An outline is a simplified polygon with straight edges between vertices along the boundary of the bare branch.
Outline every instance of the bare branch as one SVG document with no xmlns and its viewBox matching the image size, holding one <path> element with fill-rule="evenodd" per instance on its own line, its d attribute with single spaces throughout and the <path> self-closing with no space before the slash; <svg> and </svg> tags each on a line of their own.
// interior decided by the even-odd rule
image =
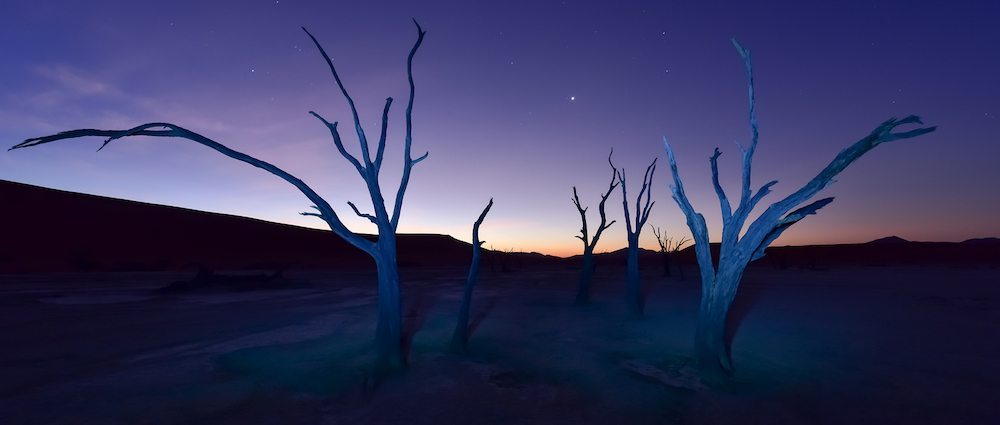
<svg viewBox="0 0 1000 425">
<path fill-rule="evenodd" d="M 478 242 L 478 230 L 483 221 L 493 205 L 493 198 L 491 198 L 488 203 L 488 204 L 481 213 L 477 220 L 475 221 L 473 231 L 474 229 L 473 235 L 473 239 Z"/>
<path fill-rule="evenodd" d="M 108 137 L 104 145 L 113 140 L 130 136 L 170 137 L 186 139 L 210 148 L 226 156 L 262 169 L 286 181 L 294 186 L 316 205 L 332 231 L 352 245 L 368 253 L 372 253 L 374 249 L 374 243 L 355 234 L 346 228 L 330 205 L 302 180 L 269 163 L 229 148 L 211 139 L 171 123 L 148 123 L 126 130 L 110 130 L 82 129 L 63 132 L 48 136 L 27 139 L 23 142 L 14 146 L 10 150 L 30 147 L 61 140 L 92 136 Z M 153 128 L 165 128 L 165 130 L 150 130 Z"/>
<path fill-rule="evenodd" d="M 809 215 L 816 214 L 818 210 L 831 203 L 834 199 L 833 197 L 827 197 L 819 200 L 792 212 L 777 222 L 754 252 L 750 261 L 754 261 L 764 256 L 766 248 L 786 230 L 794 224 Z"/>
<path fill-rule="evenodd" d="M 741 193 L 740 206 L 749 202 L 751 195 L 751 169 L 752 161 L 757 145 L 759 137 L 758 123 L 756 114 L 754 82 L 751 55 L 750 50 L 745 48 L 733 37 L 731 41 L 743 60 L 747 75 L 748 83 L 749 118 L 751 129 L 751 142 L 749 147 L 743 151 L 742 191 Z"/>
<path fill-rule="evenodd" d="M 683 246 L 687 243 L 691 241 L 691 239 L 685 237 L 678 241 L 674 246 L 670 248 L 670 252 L 675 253 L 679 252 Z"/>
<path fill-rule="evenodd" d="M 362 150 L 362 157 L 367 168 L 372 166 L 367 140 L 360 122 L 359 116 L 353 100 L 348 93 L 339 76 L 331 59 L 315 37 L 304 27 L 302 28 L 314 43 L 328 65 L 333 76 L 337 84 L 350 107 L 352 114 L 356 130 Z"/>
<path fill-rule="evenodd" d="M 714 153 L 710 158 L 710 162 L 712 175 L 712 182 L 720 203 L 723 222 L 727 222 L 732 215 L 731 205 L 719 181 L 719 176 L 717 160 L 721 153 L 716 146 Z"/>
<path fill-rule="evenodd" d="M 609 155 L 608 160 L 609 164 L 617 176 L 619 184 L 621 185 L 622 191 L 622 199 L 624 214 L 624 219 L 626 226 L 627 234 L 630 235 L 633 233 L 632 228 L 632 223 L 628 206 L 627 187 L 624 168 L 620 170 L 615 167 L 612 160 L 613 150 Z"/>
<path fill-rule="evenodd" d="M 772 180 L 761 187 L 755 195 L 751 199 L 749 203 L 746 207 L 747 214 L 754 209 L 761 199 L 770 193 L 770 187 L 778 183 L 778 180 Z M 745 220 L 746 214 L 741 214 L 742 219 Z M 743 221 L 739 222 L 739 227 L 742 228 Z"/>
<path fill-rule="evenodd" d="M 354 203 L 350 201 L 347 201 L 347 203 L 352 209 L 358 217 L 366 218 L 370 221 L 375 224 L 377 224 L 377 222 L 376 217 L 370 214 L 361 213 Z"/>
<path fill-rule="evenodd" d="M 573 190 L 573 196 L 572 200 L 574 203 L 581 217 L 582 225 L 580 232 L 581 232 L 581 236 L 577 236 L 584 244 L 586 247 L 589 243 L 588 238 L 588 228 L 587 223 L 586 212 L 587 208 L 581 206 L 576 187 L 574 185 Z"/>
<path fill-rule="evenodd" d="M 403 200 L 408 183 L 410 173 L 412 166 L 426 158 L 428 153 L 415 160 L 411 158 L 412 132 L 412 110 L 414 99 L 415 89 L 412 71 L 412 65 L 414 56 L 421 44 L 426 33 L 414 19 L 418 35 L 417 40 L 409 52 L 407 60 L 407 73 L 409 85 L 409 99 L 405 114 L 406 124 L 406 129 L 404 154 L 403 158 L 404 162 L 404 167 L 399 187 L 397 193 L 392 217 L 390 222 L 393 229 L 397 229 Z"/>
<path fill-rule="evenodd" d="M 331 123 L 314 111 L 309 111 L 309 113 L 321 121 L 329 130 L 336 146 L 340 154 L 352 164 L 361 176 L 362 178 L 367 179 L 365 168 L 356 158 L 347 151 L 343 144 L 337 128 L 338 123 L 336 122 Z"/>
<path fill-rule="evenodd" d="M 706 222 L 703 215 L 695 211 L 686 194 L 678 170 L 674 154 L 666 136 L 664 136 L 663 141 L 674 183 L 671 187 L 672 197 L 685 215 L 687 224 L 692 233 L 695 245 L 696 256 L 703 279 L 714 282 L 715 276 L 715 270 L 712 259 Z"/>
<path fill-rule="evenodd" d="M 667 252 L 669 242 L 669 238 L 665 238 L 664 235 L 659 228 L 651 225 L 650 226 L 658 243 L 661 252 Z"/>
<path fill-rule="evenodd" d="M 315 205 L 311 205 L 310 207 L 318 211 L 320 211 L 319 213 L 305 212 L 301 212 L 298 214 L 305 216 L 314 216 L 325 220 L 320 209 L 316 206 Z"/>
<path fill-rule="evenodd" d="M 376 175 L 380 172 L 382 162 L 385 148 L 388 122 L 388 115 L 393 99 L 392 97 L 387 97 L 386 100 L 382 116 L 381 128 L 379 142 L 378 142 L 376 158 L 374 163 Z"/>
<path fill-rule="evenodd" d="M 835 176 L 860 157 L 875 147 L 886 142 L 916 137 L 934 131 L 937 127 L 925 127 L 901 133 L 893 133 L 892 130 L 901 125 L 912 123 L 922 124 L 920 118 L 912 115 L 900 120 L 893 118 L 882 123 L 867 136 L 842 151 L 821 171 L 800 189 L 768 207 L 749 227 L 743 239 L 751 238 L 741 251 L 749 253 L 755 252 L 768 235 L 776 222 L 796 206 L 807 201 L 832 182 Z"/>
<path fill-rule="evenodd" d="M 598 209 L 600 217 L 600 223 L 597 228 L 597 230 L 592 240 L 589 245 L 592 250 L 595 247 L 604 231 L 616 222 L 613 220 L 609 223 L 605 224 L 607 220 L 605 206 L 607 200 L 613 191 L 617 186 L 616 178 L 618 174 L 617 170 L 614 170 L 609 183 L 609 187 L 606 192 L 602 194 Z M 609 162 L 610 158 L 611 154 L 609 154 Z"/>
<path fill-rule="evenodd" d="M 645 224 L 648 219 L 651 209 L 655 202 L 651 202 L 652 178 L 655 171 L 656 162 L 658 158 L 655 158 L 645 172 L 641 190 L 636 200 L 636 213 L 637 213 L 635 229 L 636 234 L 640 233 L 641 228 L 645 226 Z M 645 205 L 641 211 L 641 215 L 639 212 L 639 202 L 643 195 L 644 192 L 646 196 Z"/>
</svg>

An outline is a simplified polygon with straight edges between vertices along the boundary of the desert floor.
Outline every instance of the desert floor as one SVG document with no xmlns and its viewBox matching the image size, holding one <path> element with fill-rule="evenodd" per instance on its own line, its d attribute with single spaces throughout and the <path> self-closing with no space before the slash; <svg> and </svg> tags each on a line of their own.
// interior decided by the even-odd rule
<svg viewBox="0 0 1000 425">
<path fill-rule="evenodd" d="M 998 268 L 904 267 L 835 268 L 820 270 L 755 268 L 747 273 L 734 312 L 739 321 L 732 348 L 736 372 L 728 386 L 697 390 L 677 388 L 691 346 L 699 292 L 692 266 L 685 281 L 661 278 L 652 270 L 644 277 L 648 292 L 645 320 L 629 319 L 622 299 L 623 269 L 597 270 L 593 306 L 572 307 L 577 274 L 572 270 L 516 270 L 511 273 L 483 271 L 473 305 L 474 332 L 467 357 L 447 353 L 465 270 L 403 270 L 411 367 L 406 373 L 375 382 L 369 377 L 375 322 L 375 287 L 373 274 L 289 271 L 290 289 L 158 295 L 151 290 L 190 277 L 194 273 L 0 275 L 0 424 L 395 424 L 670 424 L 872 424 L 897 423 L 992 424 L 1000 410 L 1000 284 Z"/>
</svg>

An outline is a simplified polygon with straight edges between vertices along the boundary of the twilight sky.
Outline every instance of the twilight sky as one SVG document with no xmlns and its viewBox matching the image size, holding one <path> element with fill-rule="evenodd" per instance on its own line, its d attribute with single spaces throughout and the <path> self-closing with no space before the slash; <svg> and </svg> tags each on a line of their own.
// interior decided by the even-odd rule
<svg viewBox="0 0 1000 425">
<path fill-rule="evenodd" d="M 889 117 L 918 114 L 939 131 L 919 138 L 880 146 L 847 169 L 822 195 L 838 199 L 784 234 L 774 245 L 861 242 L 892 234 L 913 240 L 957 241 L 973 237 L 1000 236 L 1000 82 L 1000 3 L 994 0 L 952 1 L 559 1 L 223 1 L 181 0 L 166 2 L 5 0 L 0 7 L 0 138 L 8 147 L 27 138 L 75 128 L 121 129 L 149 121 L 170 121 L 274 164 L 305 180 L 334 206 L 350 229 L 374 233 L 373 225 L 351 213 L 345 201 L 368 204 L 362 180 L 336 151 L 326 129 L 306 111 L 348 124 L 351 116 L 322 59 L 299 26 L 310 28 L 331 55 L 358 108 L 370 138 L 375 136 L 384 97 L 395 97 L 383 175 L 387 194 L 394 194 L 400 171 L 406 95 L 405 57 L 415 38 L 412 16 L 429 32 L 415 60 L 414 156 L 430 150 L 430 158 L 414 167 L 400 225 L 401 232 L 445 233 L 469 241 L 472 223 L 491 196 L 497 201 L 480 232 L 488 247 L 570 255 L 580 252 L 578 213 L 570 200 L 575 184 L 595 226 L 597 203 L 611 176 L 606 154 L 614 146 L 617 166 L 626 168 L 631 197 L 637 193 L 642 171 L 655 156 L 660 158 L 653 185 L 654 208 L 649 222 L 676 236 L 690 235 L 671 197 L 661 136 L 670 137 L 689 196 L 718 238 L 719 206 L 711 187 L 708 158 L 719 145 L 722 182 L 733 198 L 739 186 L 738 142 L 748 141 L 746 83 L 741 61 L 728 40 L 734 36 L 753 51 L 761 135 L 754 166 L 754 187 L 773 179 L 780 181 L 767 201 L 776 201 L 807 181 L 839 152 Z M 0 154 L 0 178 L 48 187 L 323 228 L 324 222 L 297 214 L 310 204 L 296 189 L 272 175 L 185 140 L 137 138 L 117 142 L 97 154 L 100 138 L 68 141 Z M 620 221 L 603 236 L 597 252 L 625 246 L 620 190 L 608 200 L 608 217 Z M 356 153 L 358 143 L 347 125 L 342 128 L 345 144 Z M 641 238 L 644 248 L 657 245 L 648 227 Z"/>
</svg>

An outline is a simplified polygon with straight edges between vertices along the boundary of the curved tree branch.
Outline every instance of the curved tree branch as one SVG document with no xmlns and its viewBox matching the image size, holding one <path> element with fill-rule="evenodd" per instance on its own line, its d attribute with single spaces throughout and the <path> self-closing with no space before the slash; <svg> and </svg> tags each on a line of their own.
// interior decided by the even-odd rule
<svg viewBox="0 0 1000 425">
<path fill-rule="evenodd" d="M 576 187 L 574 185 L 573 190 L 573 196 L 572 200 L 578 211 L 581 217 L 582 225 L 580 232 L 582 234 L 575 237 L 579 238 L 586 247 L 589 244 L 588 235 L 588 230 L 586 214 L 587 207 L 582 207 L 579 199 Z"/>
<path fill-rule="evenodd" d="M 635 233 L 638 234 L 647 221 L 652 207 L 656 203 L 651 201 L 652 178 L 655 171 L 657 158 L 655 158 L 645 172 L 642 188 L 636 201 L 636 213 L 637 213 L 635 229 Z M 639 204 L 644 192 L 646 196 L 645 205 L 642 209 L 640 215 Z"/>
<path fill-rule="evenodd" d="M 383 111 L 381 125 L 380 136 L 377 149 L 376 158 L 374 163 L 376 175 L 380 172 L 385 148 L 388 122 L 388 115 L 393 99 L 392 97 L 387 97 Z"/>
<path fill-rule="evenodd" d="M 719 181 L 719 176 L 717 160 L 721 153 L 716 146 L 714 153 L 710 158 L 710 162 L 712 175 L 712 183 L 720 203 L 723 223 L 724 222 L 728 221 L 732 215 L 731 205 Z"/>
<path fill-rule="evenodd" d="M 374 224 L 377 224 L 377 220 L 376 217 L 370 214 L 361 213 L 355 204 L 351 201 L 347 201 L 347 203 L 358 216 L 367 219 Z"/>
<path fill-rule="evenodd" d="M 92 136 L 107 137 L 102 148 L 113 140 L 126 137 L 135 136 L 170 137 L 186 139 L 210 148 L 226 156 L 249 164 L 262 169 L 286 181 L 296 187 L 311 201 L 315 204 L 320 212 L 318 216 L 326 221 L 333 232 L 352 245 L 370 254 L 374 251 L 374 244 L 350 231 L 341 221 L 330 205 L 302 180 L 269 163 L 229 148 L 211 139 L 171 123 L 148 123 L 126 130 L 110 130 L 82 129 L 63 132 L 48 136 L 27 139 L 23 142 L 10 148 L 11 150 L 30 147 L 61 140 Z M 152 130 L 155 128 L 165 128 L 165 130 Z"/>
<path fill-rule="evenodd" d="M 757 145 L 759 137 L 758 123 L 756 114 L 754 82 L 751 55 L 750 50 L 745 48 L 733 37 L 731 41 L 743 60 L 747 75 L 748 81 L 749 117 L 751 129 L 751 142 L 749 148 L 743 150 L 742 189 L 741 194 L 740 205 L 748 204 L 751 195 L 751 169 L 752 161 Z"/>
<path fill-rule="evenodd" d="M 923 124 L 919 117 L 911 115 L 902 119 L 891 118 L 877 127 L 867 136 L 842 151 L 821 171 L 800 189 L 768 207 L 749 227 L 744 237 L 746 244 L 740 241 L 740 249 L 745 255 L 755 254 L 760 246 L 768 236 L 775 225 L 794 207 L 807 201 L 832 182 L 835 176 L 863 155 L 880 144 L 893 141 L 913 138 L 934 131 L 936 127 L 925 127 L 898 133 L 892 131 L 899 126 L 907 124 Z"/>
<path fill-rule="evenodd" d="M 348 152 L 342 142 L 342 140 L 337 129 L 338 123 L 336 122 L 331 123 L 314 111 L 309 111 L 309 113 L 321 121 L 329 130 L 339 153 L 353 165 L 362 178 L 367 180 L 366 169 L 355 157 Z"/>
<path fill-rule="evenodd" d="M 612 157 L 613 153 L 613 149 L 608 159 L 609 164 L 614 171 L 614 175 L 617 175 L 618 184 L 620 184 L 622 189 L 622 199 L 624 214 L 624 222 L 625 220 L 627 234 L 630 235 L 633 233 L 632 228 L 632 222 L 628 205 L 627 189 L 626 176 L 625 178 L 624 168 L 619 170 L 613 163 Z"/>
<path fill-rule="evenodd" d="M 672 197 L 685 215 L 687 224 L 692 233 L 695 245 L 696 257 L 703 280 L 715 281 L 715 270 L 712 259 L 706 222 L 703 215 L 694 210 L 685 192 L 678 170 L 674 154 L 666 136 L 663 139 L 664 148 L 667 154 L 669 166 L 675 183 L 670 186 L 672 193 Z"/>
<path fill-rule="evenodd" d="M 412 71 L 412 65 L 415 54 L 421 44 L 426 33 L 414 19 L 418 35 L 417 40 L 408 55 L 407 62 L 407 73 L 409 85 L 409 98 L 406 110 L 406 129 L 404 154 L 403 158 L 404 166 L 400 184 L 396 195 L 393 213 L 390 223 L 393 229 L 397 229 L 405 191 L 408 185 L 409 177 L 412 166 L 428 157 L 429 152 L 413 161 L 411 154 L 412 138 L 412 110 L 414 99 L 415 89 Z"/>
<path fill-rule="evenodd" d="M 614 220 L 607 222 L 605 203 L 613 191 L 617 186 L 616 178 L 618 173 L 614 169 L 607 191 L 601 195 L 601 198 L 598 209 L 600 217 L 600 222 L 594 235 L 594 236 L 589 245 L 591 250 L 595 248 L 601 236 L 605 230 L 611 227 L 616 221 Z"/>
<path fill-rule="evenodd" d="M 765 237 L 753 254 L 750 261 L 754 261 L 764 256 L 766 248 L 786 230 L 794 224 L 809 215 L 816 214 L 818 210 L 832 202 L 835 198 L 829 197 L 814 202 L 804 207 L 798 209 L 792 212 L 780 220 Z"/>
<path fill-rule="evenodd" d="M 339 76 L 331 59 L 316 38 L 304 27 L 302 28 L 313 42 L 326 62 L 338 86 L 349 105 L 351 110 L 355 126 L 356 132 L 358 136 L 362 151 L 362 158 L 366 167 L 370 168 L 372 164 L 366 137 L 360 122 L 359 116 L 353 100 L 348 93 Z"/>
</svg>

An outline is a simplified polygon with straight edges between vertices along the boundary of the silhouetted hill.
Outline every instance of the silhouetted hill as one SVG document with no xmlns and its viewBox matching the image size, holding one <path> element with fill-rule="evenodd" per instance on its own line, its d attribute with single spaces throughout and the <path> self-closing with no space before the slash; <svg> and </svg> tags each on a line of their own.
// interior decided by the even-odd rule
<svg viewBox="0 0 1000 425">
<path fill-rule="evenodd" d="M 0 180 L 0 241 L 0 273 L 66 271 L 189 270 L 202 266 L 214 269 L 269 269 L 291 266 L 295 268 L 327 268 L 345 270 L 374 270 L 370 258 L 328 231 L 294 226 L 241 217 L 56 190 Z M 840 265 L 936 264 L 1000 264 L 1000 238 L 971 239 L 961 243 L 910 242 L 898 237 L 889 237 L 862 244 L 773 247 L 768 249 L 768 255 L 754 266 L 797 267 L 822 267 Z M 398 240 L 400 267 L 466 267 L 470 257 L 470 245 L 446 235 L 424 234 L 400 234 Z M 507 253 L 484 250 L 483 269 L 498 271 L 542 267 L 576 268 L 580 263 L 580 257 L 561 258 L 534 253 Z M 625 266 L 626 249 L 596 255 L 597 266 Z M 640 253 L 640 264 L 659 267 L 659 252 L 643 249 Z M 690 246 L 677 254 L 677 263 L 695 265 L 694 251 Z M 719 246 L 713 243 L 712 250 L 717 256 Z"/>
<path fill-rule="evenodd" d="M 977 265 L 1000 265 L 1000 244 L 983 243 L 921 242 L 907 241 L 897 237 L 889 237 L 862 244 L 854 244 L 776 247 L 768 248 L 767 255 L 760 263 L 780 267 L 823 267 L 841 265 L 882 266 L 898 264 L 923 265 L 956 265 L 960 266 Z"/>
<path fill-rule="evenodd" d="M 900 245 L 909 243 L 911 242 L 907 240 L 896 236 L 888 236 L 890 237 L 885 237 L 868 242 L 867 244 L 884 245 Z"/>
<path fill-rule="evenodd" d="M 752 267 L 768 266 L 782 268 L 819 268 L 835 266 L 878 266 L 898 264 L 921 265 L 1000 265 L 1000 238 L 971 239 L 960 243 L 944 242 L 912 242 L 896 236 L 891 236 L 860 244 L 817 245 L 801 246 L 781 246 L 768 248 L 764 258 L 751 264 Z M 627 249 L 620 250 L 595 255 L 595 263 L 599 265 L 625 266 Z M 696 260 L 693 246 L 689 246 L 676 254 L 674 262 L 695 268 Z M 660 266 L 660 252 L 640 249 L 640 264 Z M 719 254 L 719 244 L 711 243 L 711 251 L 716 262 Z M 567 259 L 575 265 L 582 261 L 581 255 Z"/>
<path fill-rule="evenodd" d="M 277 268 L 288 265 L 298 268 L 331 268 L 351 270 L 370 270 L 374 267 L 370 258 L 329 231 L 306 228 L 242 217 L 63 191 L 0 180 L 0 219 L 3 242 L 0 246 L 0 272 L 159 270 L 192 269 L 201 266 L 217 269 Z M 471 245 L 448 236 L 432 234 L 402 234 L 398 236 L 399 262 L 401 267 L 426 266 L 467 266 L 471 255 Z M 546 257 L 539 254 L 511 254 L 522 262 L 546 261 Z"/>
<path fill-rule="evenodd" d="M 969 245 L 974 245 L 987 246 L 1000 247 L 1000 238 L 990 237 L 988 238 L 977 238 L 965 240 L 960 244 Z"/>
</svg>

